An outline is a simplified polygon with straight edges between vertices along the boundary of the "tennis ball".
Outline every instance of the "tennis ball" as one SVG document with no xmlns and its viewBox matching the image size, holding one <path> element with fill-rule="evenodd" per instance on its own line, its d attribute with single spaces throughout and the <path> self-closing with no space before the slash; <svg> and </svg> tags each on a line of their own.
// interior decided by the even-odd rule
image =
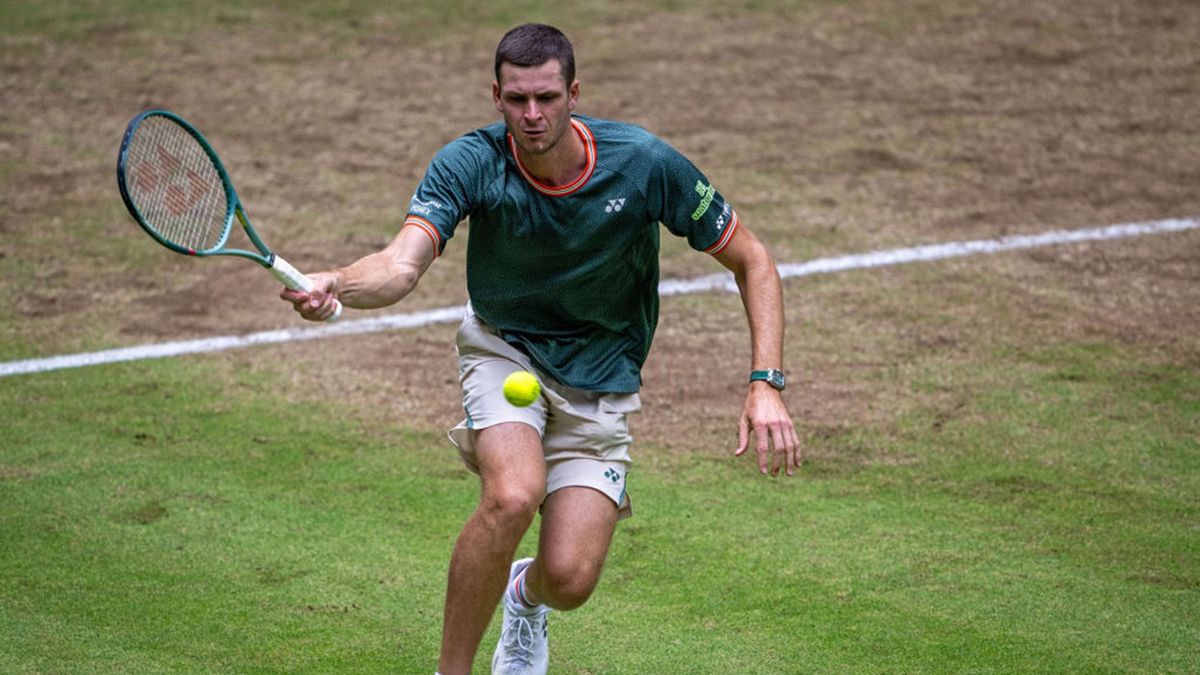
<svg viewBox="0 0 1200 675">
<path fill-rule="evenodd" d="M 518 407 L 524 407 L 533 403 L 540 395 L 540 384 L 534 375 L 526 371 L 515 371 L 506 377 L 503 384 L 503 393 L 507 401 L 511 404 Z"/>
</svg>

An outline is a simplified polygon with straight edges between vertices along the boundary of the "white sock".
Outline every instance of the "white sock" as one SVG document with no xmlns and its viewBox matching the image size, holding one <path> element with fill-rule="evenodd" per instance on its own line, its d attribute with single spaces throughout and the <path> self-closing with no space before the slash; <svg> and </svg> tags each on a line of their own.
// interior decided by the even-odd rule
<svg viewBox="0 0 1200 675">
<path fill-rule="evenodd" d="M 537 605 L 529 601 L 525 585 L 526 575 L 531 565 L 527 565 L 516 577 L 508 590 L 509 596 L 516 604 L 526 609 L 535 609 Z"/>
</svg>

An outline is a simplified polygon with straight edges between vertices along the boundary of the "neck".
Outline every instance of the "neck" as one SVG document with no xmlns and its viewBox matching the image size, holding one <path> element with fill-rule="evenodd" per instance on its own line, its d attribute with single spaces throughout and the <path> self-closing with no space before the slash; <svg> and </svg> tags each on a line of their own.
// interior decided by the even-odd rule
<svg viewBox="0 0 1200 675">
<path fill-rule="evenodd" d="M 517 151 L 522 164 L 528 172 L 545 185 L 554 186 L 566 185 L 577 179 L 587 166 L 587 156 L 583 141 L 573 125 L 569 126 L 558 143 L 545 153 L 531 156 L 518 146 Z"/>
</svg>

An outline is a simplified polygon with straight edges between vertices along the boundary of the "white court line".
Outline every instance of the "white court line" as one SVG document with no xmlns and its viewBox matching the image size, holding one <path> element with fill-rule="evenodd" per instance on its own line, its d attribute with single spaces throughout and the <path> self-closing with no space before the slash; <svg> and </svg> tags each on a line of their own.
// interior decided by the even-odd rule
<svg viewBox="0 0 1200 675">
<path fill-rule="evenodd" d="M 119 362 L 210 352 L 261 345 L 319 339 L 347 335 L 362 334 L 460 321 L 465 310 L 459 306 L 410 313 L 343 321 L 337 324 L 301 327 L 260 332 L 239 336 L 221 336 L 0 363 L 0 377 Z M 778 265 L 781 276 L 787 278 L 936 260 L 1070 243 L 1107 240 L 1190 230 L 1200 227 L 1200 219 L 1188 218 L 1155 221 L 1076 230 L 1056 230 L 1033 235 L 1018 235 L 994 239 L 954 242 L 817 259 L 802 263 Z M 737 292 L 731 273 L 724 272 L 685 280 L 676 279 L 660 281 L 659 294 L 665 296 L 711 291 Z"/>
</svg>

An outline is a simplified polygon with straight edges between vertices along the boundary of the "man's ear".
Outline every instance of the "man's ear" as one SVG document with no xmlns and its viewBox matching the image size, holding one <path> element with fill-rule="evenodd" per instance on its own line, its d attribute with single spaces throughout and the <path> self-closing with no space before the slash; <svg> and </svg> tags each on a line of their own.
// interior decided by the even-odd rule
<svg viewBox="0 0 1200 675">
<path fill-rule="evenodd" d="M 580 84 L 578 80 L 575 80 L 568 89 L 568 107 L 569 111 L 574 111 L 577 105 L 580 94 Z"/>
<path fill-rule="evenodd" d="M 500 96 L 500 86 L 497 81 L 493 81 L 492 86 L 493 101 L 497 111 L 502 112 Z"/>
</svg>

